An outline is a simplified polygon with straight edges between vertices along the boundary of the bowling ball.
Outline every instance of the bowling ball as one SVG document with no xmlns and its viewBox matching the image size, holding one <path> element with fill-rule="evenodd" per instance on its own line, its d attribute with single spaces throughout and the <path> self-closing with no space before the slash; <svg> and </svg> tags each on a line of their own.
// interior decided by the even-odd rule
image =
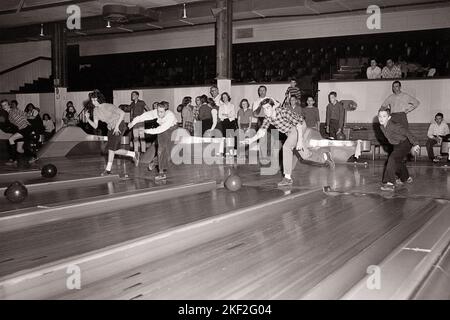
<svg viewBox="0 0 450 320">
<path fill-rule="evenodd" d="M 32 142 L 37 143 L 39 142 L 40 136 L 37 132 L 33 131 L 32 131 L 29 136 L 29 138 Z"/>
<path fill-rule="evenodd" d="M 242 182 L 239 176 L 234 174 L 228 176 L 225 181 L 224 184 L 225 188 L 230 191 L 237 191 L 241 188 L 242 184 Z"/>
<path fill-rule="evenodd" d="M 47 178 L 51 178 L 55 177 L 57 173 L 57 169 L 55 165 L 51 164 L 46 164 L 41 170 L 41 172 L 42 176 Z"/>
<path fill-rule="evenodd" d="M 336 134 L 336 139 L 339 140 L 346 140 L 346 137 L 344 133 L 342 132 L 340 132 Z"/>
<path fill-rule="evenodd" d="M 4 193 L 5 197 L 11 202 L 15 203 L 19 203 L 25 200 L 28 194 L 28 191 L 26 187 L 21 183 L 17 181 L 14 182 L 8 186 Z"/>
</svg>

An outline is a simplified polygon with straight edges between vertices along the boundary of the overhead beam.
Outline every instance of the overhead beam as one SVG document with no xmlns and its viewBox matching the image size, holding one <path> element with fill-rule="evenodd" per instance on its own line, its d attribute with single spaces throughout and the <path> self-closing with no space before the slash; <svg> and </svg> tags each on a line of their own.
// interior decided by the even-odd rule
<svg viewBox="0 0 450 320">
<path fill-rule="evenodd" d="M 78 4 L 86 2 L 97 2 L 93 0 L 72 0 L 68 1 L 60 2 L 55 2 L 44 4 L 32 6 L 25 6 L 22 3 L 22 7 L 18 12 L 17 9 L 0 11 L 0 15 L 12 14 L 17 13 L 20 11 L 23 12 L 41 9 L 45 9 L 59 7 L 65 7 L 69 5 L 76 4 Z M 25 0 L 22 1 L 25 2 Z"/>
</svg>

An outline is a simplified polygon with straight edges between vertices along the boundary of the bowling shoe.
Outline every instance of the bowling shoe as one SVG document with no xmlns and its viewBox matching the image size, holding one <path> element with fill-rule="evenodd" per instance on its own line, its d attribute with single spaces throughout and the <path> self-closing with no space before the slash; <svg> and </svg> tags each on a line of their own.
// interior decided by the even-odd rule
<svg viewBox="0 0 450 320">
<path fill-rule="evenodd" d="M 278 183 L 278 185 L 279 187 L 290 186 L 293 184 L 293 180 L 291 179 L 286 178 L 284 177 L 281 182 Z"/>
<path fill-rule="evenodd" d="M 384 191 L 394 191 L 395 187 L 394 184 L 387 182 L 389 183 L 386 183 L 381 186 L 381 190 Z"/>
</svg>

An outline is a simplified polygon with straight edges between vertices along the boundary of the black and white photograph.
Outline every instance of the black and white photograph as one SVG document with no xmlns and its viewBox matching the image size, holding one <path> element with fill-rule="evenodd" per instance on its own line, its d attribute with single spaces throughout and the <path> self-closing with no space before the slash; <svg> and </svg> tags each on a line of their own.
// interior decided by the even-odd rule
<svg viewBox="0 0 450 320">
<path fill-rule="evenodd" d="M 283 302 L 365 300 L 450 300 L 450 86 L 450 0 L 0 0 L 0 300 L 124 300 L 166 301 L 158 319 L 237 319 L 242 316 L 252 319 L 294 319 L 281 315 Z M 297 314 L 302 304 L 289 304 L 284 306 Z"/>
</svg>

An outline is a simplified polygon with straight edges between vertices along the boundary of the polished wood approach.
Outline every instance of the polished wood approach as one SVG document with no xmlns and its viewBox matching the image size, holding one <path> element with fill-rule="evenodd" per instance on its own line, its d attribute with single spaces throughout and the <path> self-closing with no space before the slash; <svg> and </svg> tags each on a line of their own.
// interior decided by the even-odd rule
<svg viewBox="0 0 450 320">
<path fill-rule="evenodd" d="M 16 170 L 11 170 L 7 167 L 3 167 L 1 171 L 0 172 L 0 183 L 3 184 L 8 184 L 14 181 L 22 181 L 27 179 L 31 179 L 39 177 L 41 177 L 41 171 L 39 170 L 26 170 L 22 171 Z"/>
<path fill-rule="evenodd" d="M 121 193 L 116 193 L 112 196 L 102 196 L 93 198 L 89 198 L 82 202 L 78 201 L 72 201 L 68 203 L 38 209 L 17 211 L 0 216 L 0 232 L 9 231 L 42 224 L 48 222 L 52 222 L 94 215 L 98 215 L 109 212 L 114 208 L 114 210 L 124 210 L 133 207 L 140 206 L 154 202 L 168 200 L 186 195 L 190 195 L 214 190 L 217 186 L 215 181 L 211 181 L 194 184 L 177 185 L 170 187 L 156 188 L 152 188 L 135 191 L 129 191 Z"/>
<path fill-rule="evenodd" d="M 335 299 L 343 297 L 365 279 L 368 265 L 380 265 L 406 243 L 420 233 L 429 234 L 424 227 L 441 220 L 440 228 L 434 230 L 434 237 L 443 236 L 447 220 L 441 218 L 450 210 L 450 168 L 423 162 L 409 163 L 409 171 L 415 182 L 391 193 L 379 190 L 384 161 L 370 162 L 369 166 L 337 165 L 335 169 L 299 164 L 293 174 L 295 185 L 291 188 L 276 188 L 280 175 L 262 176 L 258 165 L 174 165 L 169 171 L 167 184 L 159 187 L 153 181 L 154 174 L 142 166 L 135 168 L 125 159 L 113 166 L 113 173 L 130 177 L 110 183 L 71 189 L 76 196 L 59 189 L 57 201 L 48 200 L 50 192 L 42 192 L 42 198 L 31 196 L 22 207 L 5 209 L 3 216 L 26 212 L 52 210 L 36 206 L 83 206 L 95 197 L 117 198 L 122 193 L 137 194 L 146 192 L 144 188 L 176 188 L 182 184 L 220 183 L 232 172 L 239 174 L 245 186 L 236 193 L 220 187 L 211 191 L 184 195 L 151 203 L 136 203 L 125 198 L 120 208 L 110 204 L 97 213 L 0 232 L 0 298 L 104 299 Z M 59 178 L 96 177 L 104 165 L 103 158 L 51 159 L 61 173 Z M 66 272 L 69 265 L 78 265 L 82 273 L 82 290 L 68 290 L 65 286 Z M 324 186 L 330 186 L 333 191 L 328 193 L 321 192 Z"/>
<path fill-rule="evenodd" d="M 41 182 L 25 184 L 25 186 L 29 192 L 40 192 L 47 191 L 60 190 L 66 188 L 80 188 L 88 186 L 117 181 L 121 178 L 117 175 L 106 175 L 108 176 L 93 177 L 89 178 L 73 179 L 56 181 L 52 181 L 49 179 L 44 180 Z M 7 187 L 0 187 L 0 193 L 3 193 Z"/>
</svg>

